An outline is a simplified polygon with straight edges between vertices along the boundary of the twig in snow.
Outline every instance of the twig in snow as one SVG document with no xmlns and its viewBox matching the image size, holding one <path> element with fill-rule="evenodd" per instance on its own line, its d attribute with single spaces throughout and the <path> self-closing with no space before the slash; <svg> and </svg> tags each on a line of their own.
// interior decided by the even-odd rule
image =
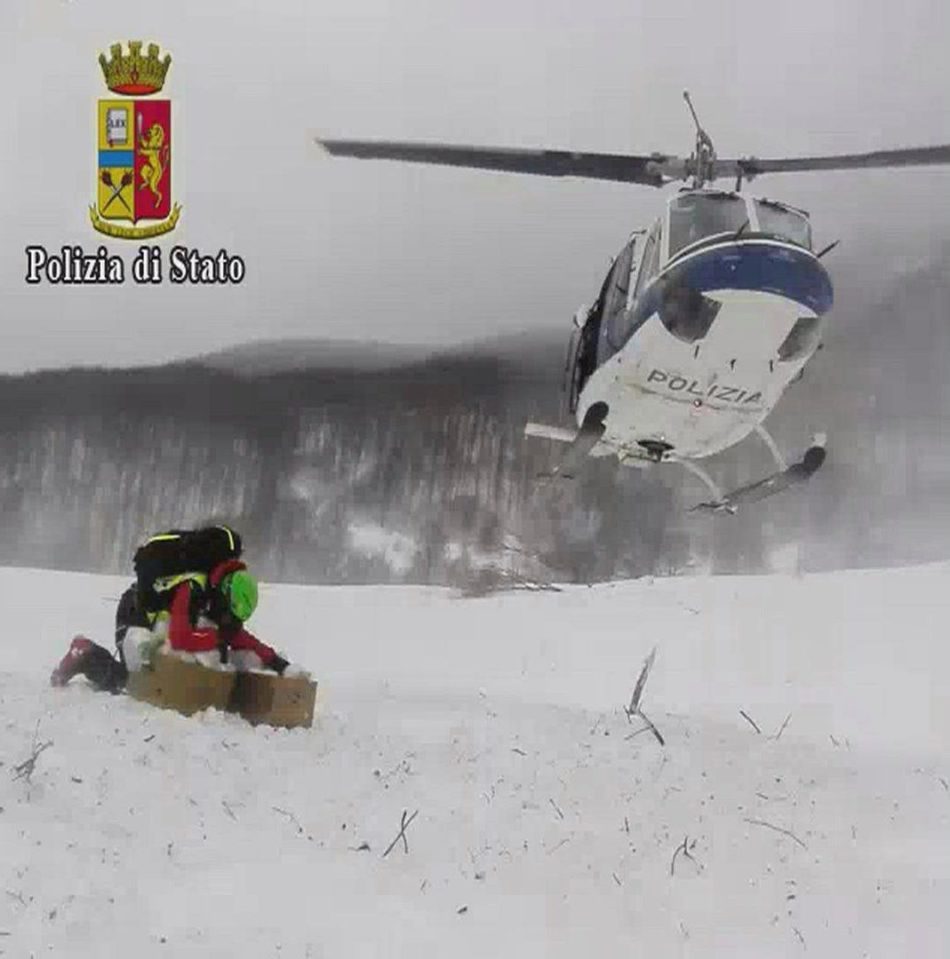
<svg viewBox="0 0 950 959">
<path fill-rule="evenodd" d="M 622 887 L 622 882 L 615 872 L 612 875 L 612 876 L 617 885 Z"/>
<path fill-rule="evenodd" d="M 758 725 L 745 711 L 740 709 L 739 711 L 741 716 L 755 729 L 756 733 L 761 735 L 761 729 Z"/>
<path fill-rule="evenodd" d="M 557 850 L 570 841 L 570 837 L 564 837 L 556 846 L 546 852 L 550 855 L 557 851 Z"/>
<path fill-rule="evenodd" d="M 13 777 L 15 780 L 24 779 L 29 783 L 39 757 L 45 750 L 53 745 L 52 740 L 38 745 L 34 739 L 31 756 L 24 761 L 13 768 Z"/>
<path fill-rule="evenodd" d="M 670 872 L 671 877 L 675 874 L 675 864 L 677 855 L 681 853 L 688 859 L 694 863 L 699 871 L 702 871 L 702 868 L 691 854 L 690 850 L 696 847 L 697 840 L 695 838 L 691 844 L 687 835 L 683 841 L 674 851 L 671 859 Z"/>
<path fill-rule="evenodd" d="M 653 722 L 641 711 L 637 714 L 647 725 L 647 726 L 656 738 L 661 746 L 665 746 L 665 740 Z"/>
<path fill-rule="evenodd" d="M 407 818 L 407 810 L 402 811 L 400 830 L 382 855 L 382 858 L 386 858 L 401 838 L 404 846 L 404 853 L 408 855 L 409 849 L 406 834 L 406 829 L 416 817 L 418 813 L 418 809 Z"/>
<path fill-rule="evenodd" d="M 807 845 L 797 836 L 789 830 L 780 827 L 766 821 L 752 818 L 745 818 L 745 822 L 761 826 L 783 834 L 793 839 L 798 845 L 807 850 Z"/>
<path fill-rule="evenodd" d="M 625 741 L 629 741 L 635 738 L 645 732 L 650 731 L 650 725 L 643 725 L 642 727 L 624 737 Z"/>
<path fill-rule="evenodd" d="M 645 660 L 634 688 L 629 705 L 623 708 L 629 723 L 633 721 L 633 717 L 638 717 L 646 723 L 646 727 L 652 732 L 661 746 L 665 746 L 665 741 L 655 725 L 642 711 L 640 705 L 646 681 L 655 660 L 656 649 L 655 646 Z"/>
<path fill-rule="evenodd" d="M 672 855 L 670 867 L 670 875 L 675 876 L 675 864 L 678 854 L 682 852 L 685 854 L 687 850 L 688 837 L 685 837 L 682 843 L 676 847 Z"/>
<path fill-rule="evenodd" d="M 224 809 L 229 816 L 232 820 L 237 821 L 236 817 L 230 805 L 225 800 L 221 800 L 222 805 Z"/>
<path fill-rule="evenodd" d="M 773 737 L 776 741 L 780 739 L 791 718 L 791 712 L 786 717 L 776 735 Z"/>
<path fill-rule="evenodd" d="M 795 927 L 793 927 L 793 932 L 794 932 L 804 948 L 807 950 L 807 945 L 803 936 L 801 932 Z"/>
<path fill-rule="evenodd" d="M 647 678 L 655 660 L 656 650 L 655 646 L 645 660 L 632 694 L 630 703 L 626 710 L 628 718 L 638 714 L 640 707 L 640 703 Z"/>
<path fill-rule="evenodd" d="M 300 823 L 294 815 L 294 814 L 276 806 L 272 806 L 272 810 L 284 816 L 294 823 L 297 829 L 298 833 L 303 834 L 304 830 Z"/>
<path fill-rule="evenodd" d="M 521 749 L 517 747 L 512 747 L 511 751 L 525 757 L 527 756 L 527 753 Z"/>
<path fill-rule="evenodd" d="M 562 820 L 565 818 L 563 813 L 553 798 L 549 798 L 550 803 L 556 812 L 559 818 Z"/>
<path fill-rule="evenodd" d="M 950 792 L 950 785 L 947 780 L 943 777 L 938 777 L 943 787 L 946 791 Z"/>
</svg>

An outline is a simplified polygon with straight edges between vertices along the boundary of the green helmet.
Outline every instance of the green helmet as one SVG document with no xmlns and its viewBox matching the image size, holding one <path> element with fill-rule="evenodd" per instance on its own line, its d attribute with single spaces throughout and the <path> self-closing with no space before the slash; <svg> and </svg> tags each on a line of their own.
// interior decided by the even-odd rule
<svg viewBox="0 0 950 959">
<path fill-rule="evenodd" d="M 221 592 L 225 599 L 230 610 L 236 618 L 243 622 L 247 621 L 253 613 L 257 605 L 258 599 L 258 589 L 256 580 L 247 570 L 241 569 L 230 573 L 223 578 L 220 585 Z"/>
</svg>

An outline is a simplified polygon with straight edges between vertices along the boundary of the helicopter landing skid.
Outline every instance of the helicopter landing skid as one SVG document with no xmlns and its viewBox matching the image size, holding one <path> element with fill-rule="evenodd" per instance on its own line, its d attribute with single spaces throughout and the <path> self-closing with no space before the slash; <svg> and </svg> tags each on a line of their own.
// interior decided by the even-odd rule
<svg viewBox="0 0 950 959">
<path fill-rule="evenodd" d="M 714 499 L 692 507 L 689 511 L 722 512 L 735 513 L 739 505 L 759 501 L 805 482 L 820 468 L 826 457 L 826 434 L 817 434 L 799 461 L 783 468 L 765 478 L 740 487 L 725 495 L 717 495 L 715 484 L 696 464 L 683 463 L 691 472 L 700 477 L 713 492 Z M 777 462 L 784 463 L 780 455 L 776 455 Z M 777 454 L 777 449 L 771 444 L 773 455 Z"/>
<path fill-rule="evenodd" d="M 601 439 L 606 429 L 604 421 L 608 411 L 606 403 L 598 402 L 589 407 L 579 430 L 571 436 L 568 448 L 559 462 L 550 472 L 539 473 L 537 478 L 544 480 L 563 479 L 573 479 L 592 451 Z M 554 430 L 529 423 L 525 428 L 526 435 L 541 435 L 551 439 L 561 439 L 561 435 L 554 435 Z"/>
</svg>

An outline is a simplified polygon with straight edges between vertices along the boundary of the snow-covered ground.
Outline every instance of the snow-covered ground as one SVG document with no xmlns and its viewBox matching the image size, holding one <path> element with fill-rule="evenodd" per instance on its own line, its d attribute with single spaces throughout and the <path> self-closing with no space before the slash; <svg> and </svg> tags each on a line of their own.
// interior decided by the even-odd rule
<svg viewBox="0 0 950 959">
<path fill-rule="evenodd" d="M 213 712 L 189 720 L 130 700 L 95 693 L 80 680 L 61 690 L 48 687 L 48 673 L 77 631 L 108 644 L 122 579 L 0 569 L 4 613 L 0 674 L 0 954 L 11 957 L 429 957 L 726 956 L 943 957 L 950 953 L 950 702 L 946 691 L 950 566 L 804 577 L 681 579 L 464 599 L 436 589 L 269 587 L 254 624 L 258 633 L 313 670 L 321 684 L 314 728 L 279 732 Z M 642 705 L 666 739 L 665 748 L 622 713 L 644 658 L 654 645 L 659 650 Z M 15 777 L 15 767 L 46 741 L 31 777 Z M 387 858 L 404 810 L 417 815 Z"/>
</svg>

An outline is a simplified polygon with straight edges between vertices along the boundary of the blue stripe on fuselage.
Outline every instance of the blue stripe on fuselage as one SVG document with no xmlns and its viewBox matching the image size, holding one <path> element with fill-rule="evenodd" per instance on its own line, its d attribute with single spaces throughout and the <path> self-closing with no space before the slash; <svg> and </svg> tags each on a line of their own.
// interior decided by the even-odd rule
<svg viewBox="0 0 950 959">
<path fill-rule="evenodd" d="M 659 310 L 661 291 L 672 285 L 683 285 L 704 293 L 722 290 L 754 290 L 776 294 L 800 303 L 819 315 L 827 314 L 833 303 L 832 285 L 827 272 L 813 254 L 794 246 L 759 240 L 747 240 L 714 244 L 709 248 L 673 261 L 650 285 L 634 308 L 637 325 Z"/>
</svg>

